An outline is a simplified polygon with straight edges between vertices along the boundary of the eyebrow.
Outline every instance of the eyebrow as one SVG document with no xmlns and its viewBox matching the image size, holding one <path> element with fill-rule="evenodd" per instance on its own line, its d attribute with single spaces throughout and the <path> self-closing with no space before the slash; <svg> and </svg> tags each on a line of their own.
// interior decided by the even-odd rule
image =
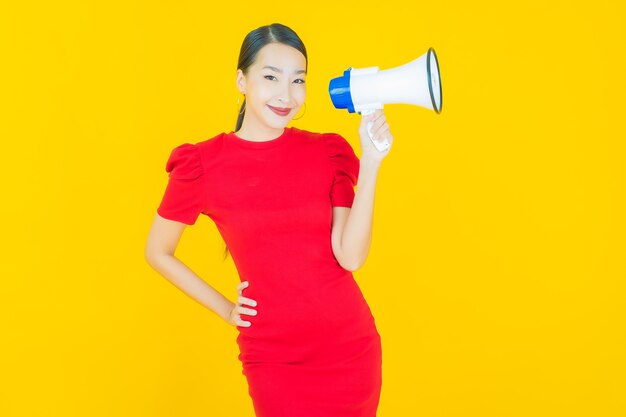
<svg viewBox="0 0 626 417">
<path fill-rule="evenodd" d="M 262 68 L 263 69 L 267 68 L 272 70 L 276 72 L 282 73 L 283 71 L 280 69 L 273 66 L 272 66 L 267 65 Z M 300 71 L 295 71 L 295 74 L 299 74 L 303 73 L 306 74 L 306 71 L 304 70 L 298 70 Z"/>
</svg>

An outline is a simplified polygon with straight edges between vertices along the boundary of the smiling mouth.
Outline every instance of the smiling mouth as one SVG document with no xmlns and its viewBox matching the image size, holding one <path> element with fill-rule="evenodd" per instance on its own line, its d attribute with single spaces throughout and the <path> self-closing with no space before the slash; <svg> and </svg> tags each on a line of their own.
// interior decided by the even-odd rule
<svg viewBox="0 0 626 417">
<path fill-rule="evenodd" d="M 268 105 L 269 108 L 276 113 L 282 115 L 286 115 L 290 113 L 291 109 L 292 108 L 283 108 L 275 107 Z"/>
</svg>

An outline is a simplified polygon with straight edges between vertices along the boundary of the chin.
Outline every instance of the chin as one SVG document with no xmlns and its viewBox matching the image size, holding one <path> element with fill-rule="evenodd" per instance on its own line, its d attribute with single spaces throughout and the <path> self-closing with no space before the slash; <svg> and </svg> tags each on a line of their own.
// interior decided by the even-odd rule
<svg viewBox="0 0 626 417">
<path fill-rule="evenodd" d="M 267 124 L 271 127 L 276 129 L 280 129 L 286 127 L 286 125 L 293 119 L 290 117 L 288 118 L 280 118 L 283 120 L 282 122 L 274 120 L 266 120 Z"/>
</svg>

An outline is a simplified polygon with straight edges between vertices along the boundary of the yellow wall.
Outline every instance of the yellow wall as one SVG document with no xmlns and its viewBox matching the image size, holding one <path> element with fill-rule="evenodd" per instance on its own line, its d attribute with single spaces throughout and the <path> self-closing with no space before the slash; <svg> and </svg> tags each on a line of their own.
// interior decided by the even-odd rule
<svg viewBox="0 0 626 417">
<path fill-rule="evenodd" d="M 385 1 L 340 2 L 323 0 L 311 2 L 162 2 L 33 2 L 3 7 L 0 17 L 2 52 L 2 202 L 0 212 L 3 224 L 0 314 L 2 318 L 0 416 L 254 416 L 237 355 L 236 330 L 183 294 L 148 266 L 143 257 L 144 242 L 167 180 L 165 163 L 171 149 L 182 142 L 196 142 L 235 128 L 238 93 L 234 82 L 239 49 L 246 33 L 259 26 L 279 21 L 295 29 L 309 51 L 307 114 L 291 126 L 342 133 L 360 153 L 357 129 L 360 116 L 334 109 L 327 94 L 328 81 L 350 66 L 390 68 L 410 62 L 434 46 L 441 66 L 444 102 L 442 115 L 415 106 L 391 104 L 384 109 L 396 141 L 381 170 L 376 197 L 373 245 L 366 265 L 354 274 L 372 308 L 383 343 L 383 386 L 378 417 L 413 416 L 617 416 L 626 414 L 624 281 L 626 277 L 624 180 L 625 14 L 616 1 L 433 2 Z M 222 241 L 212 221 L 203 215 L 184 235 L 176 255 L 218 290 L 235 301 L 238 279 L 231 258 L 221 262 Z"/>
</svg>

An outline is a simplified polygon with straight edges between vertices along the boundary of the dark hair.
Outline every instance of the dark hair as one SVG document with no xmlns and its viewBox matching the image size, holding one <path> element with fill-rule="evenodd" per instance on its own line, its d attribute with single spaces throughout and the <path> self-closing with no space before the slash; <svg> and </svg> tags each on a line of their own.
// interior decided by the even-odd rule
<svg viewBox="0 0 626 417">
<path fill-rule="evenodd" d="M 244 39 L 241 48 L 237 68 L 247 75 L 249 67 L 254 64 L 259 51 L 268 44 L 273 43 L 281 43 L 292 47 L 298 50 L 304 55 L 306 62 L 305 70 L 308 70 L 308 59 L 306 49 L 300 37 L 291 28 L 279 23 L 272 23 L 272 24 L 259 27 L 248 33 Z M 245 97 L 239 112 L 235 128 L 235 132 L 241 128 L 245 114 L 245 109 L 246 101 Z M 226 245 L 224 253 L 224 259 L 226 259 L 228 252 L 228 248 Z"/>
</svg>

